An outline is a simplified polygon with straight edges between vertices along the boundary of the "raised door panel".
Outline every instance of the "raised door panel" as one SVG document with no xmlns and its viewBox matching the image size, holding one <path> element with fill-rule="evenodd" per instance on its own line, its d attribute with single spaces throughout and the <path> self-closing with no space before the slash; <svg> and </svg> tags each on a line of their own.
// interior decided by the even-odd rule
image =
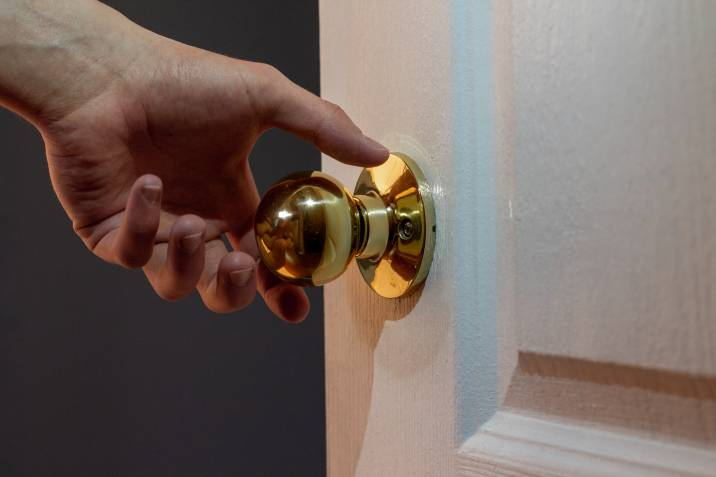
<svg viewBox="0 0 716 477">
<path fill-rule="evenodd" d="M 669 475 L 714 475 L 716 471 L 716 60 L 716 3 L 709 1 L 594 2 L 569 0 L 548 2 L 515 0 L 496 18 L 495 36 L 511 49 L 512 63 L 498 65 L 507 88 L 499 106 L 508 110 L 504 137 L 509 138 L 496 158 L 504 177 L 499 195 L 503 213 L 498 229 L 500 246 L 501 411 L 464 445 L 461 466 L 466 475 Z"/>
</svg>

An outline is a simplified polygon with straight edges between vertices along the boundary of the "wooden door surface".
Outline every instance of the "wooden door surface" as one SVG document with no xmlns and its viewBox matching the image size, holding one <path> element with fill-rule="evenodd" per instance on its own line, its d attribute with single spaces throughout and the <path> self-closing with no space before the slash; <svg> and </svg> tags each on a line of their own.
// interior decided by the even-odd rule
<svg viewBox="0 0 716 477">
<path fill-rule="evenodd" d="M 716 475 L 716 2 L 709 0 L 592 1 L 588 0 L 389 0 L 322 0 L 320 4 L 322 96 L 342 105 L 371 136 L 382 138 L 391 149 L 412 155 L 424 168 L 436 199 L 438 236 L 433 267 L 421 293 L 399 301 L 374 296 L 354 267 L 325 289 L 325 318 L 328 468 L 330 476 L 517 476 Z M 324 157 L 323 169 L 352 186 L 359 171 Z"/>
</svg>

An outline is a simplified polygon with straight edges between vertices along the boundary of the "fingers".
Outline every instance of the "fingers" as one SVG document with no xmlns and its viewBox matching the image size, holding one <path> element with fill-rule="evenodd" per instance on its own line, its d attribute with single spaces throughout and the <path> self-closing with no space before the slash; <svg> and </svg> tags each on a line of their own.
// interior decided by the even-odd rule
<svg viewBox="0 0 716 477">
<path fill-rule="evenodd" d="M 304 291 L 300 287 L 286 283 L 281 281 L 266 268 L 263 264 L 259 264 L 257 271 L 257 286 L 265 301 L 270 310 L 279 317 L 290 323 L 300 323 L 307 317 L 310 307 L 308 299 Z"/>
<path fill-rule="evenodd" d="M 160 208 L 162 192 L 162 182 L 157 176 L 146 175 L 138 178 L 130 191 L 121 224 L 103 235 L 92 250 L 107 260 L 129 267 L 142 267 L 150 283 L 159 296 L 168 300 L 176 300 L 185 297 L 197 289 L 207 308 L 218 313 L 226 313 L 244 308 L 254 300 L 258 288 L 270 310 L 279 317 L 291 323 L 298 323 L 304 320 L 309 310 L 309 303 L 306 295 L 301 288 L 282 282 L 262 266 L 257 268 L 255 258 L 258 254 L 252 232 L 248 232 L 241 237 L 232 235 L 232 241 L 244 251 L 228 252 L 220 238 L 205 242 L 207 225 L 203 218 L 193 215 L 180 216 L 172 225 L 167 243 L 155 243 L 160 221 Z"/>
<path fill-rule="evenodd" d="M 251 256 L 242 252 L 228 252 L 222 241 L 218 238 L 204 243 L 206 226 L 205 222 L 197 216 L 187 215 L 179 218 L 175 223 L 170 233 L 170 238 L 168 244 L 156 244 L 154 253 L 144 269 L 146 275 L 158 295 L 166 300 L 176 300 L 191 294 L 196 287 L 207 309 L 218 313 L 226 313 L 244 308 L 252 302 L 256 293 L 255 262 Z"/>
<path fill-rule="evenodd" d="M 226 313 L 242 309 L 253 302 L 257 289 L 261 292 L 269 309 L 280 318 L 291 323 L 299 323 L 305 319 L 309 310 L 309 303 L 305 292 L 299 287 L 282 282 L 262 265 L 257 268 L 255 260 L 251 254 L 240 251 L 228 252 L 221 239 L 214 239 L 205 243 L 206 223 L 198 216 L 186 215 L 177 219 L 171 230 L 168 243 L 156 244 L 152 256 L 143 269 L 157 295 L 168 300 L 176 300 L 191 294 L 196 287 L 207 308 L 216 313 Z"/>
<path fill-rule="evenodd" d="M 130 191 L 123 220 L 119 227 L 108 233 L 97 245 L 93 250 L 96 254 L 109 261 L 130 268 L 136 268 L 145 265 L 153 253 L 155 237 L 159 226 L 160 218 L 160 207 L 162 192 L 162 182 L 158 177 L 151 175 L 144 175 L 136 180 Z"/>
<path fill-rule="evenodd" d="M 302 288 L 281 281 L 259 262 L 255 270 L 256 284 L 255 289 L 259 291 L 269 309 L 278 317 L 290 323 L 301 323 L 306 317 L 310 308 L 310 304 L 306 295 Z M 229 235 L 233 244 L 254 260 L 259 256 L 253 230 L 242 235 L 234 233 Z"/>
<path fill-rule="evenodd" d="M 280 318 L 291 323 L 299 323 L 305 319 L 309 310 L 309 303 L 305 292 L 299 287 L 282 282 L 262 265 L 257 266 L 253 256 L 241 251 L 228 252 L 222 241 L 218 239 L 208 241 L 199 253 L 204 254 L 202 268 L 197 276 L 196 271 L 199 261 L 197 256 L 183 256 L 172 253 L 179 245 L 182 228 L 174 225 L 169 244 L 160 244 L 145 269 L 146 273 L 156 292 L 163 298 L 171 300 L 181 298 L 189 294 L 196 287 L 206 307 L 215 313 L 227 313 L 244 308 L 253 302 L 257 289 L 261 292 L 269 309 Z M 183 216 L 178 222 L 183 221 Z"/>
<path fill-rule="evenodd" d="M 168 243 L 158 244 L 154 247 L 154 252 L 144 269 L 146 275 L 158 295 L 167 300 L 174 300 L 182 298 L 193 292 L 204 268 L 204 244 L 206 228 L 206 224 L 203 219 L 193 215 L 185 215 L 176 220 L 171 230 Z"/>
<path fill-rule="evenodd" d="M 228 253 L 226 247 L 220 239 L 216 239 L 206 243 L 206 264 L 197 287 L 204 304 L 212 311 L 219 313 L 226 313 L 244 308 L 254 300 L 256 293 L 256 283 L 255 262 L 251 256 L 243 252 L 236 251 Z"/>
<path fill-rule="evenodd" d="M 338 106 L 316 96 L 292 82 L 274 68 L 266 65 L 255 65 L 261 78 L 259 92 L 255 99 L 260 111 L 266 112 L 268 124 L 285 129 L 313 143 L 323 152 L 347 164 L 369 167 L 379 165 L 388 158 L 389 152 L 385 147 L 364 135 L 343 110 Z"/>
</svg>

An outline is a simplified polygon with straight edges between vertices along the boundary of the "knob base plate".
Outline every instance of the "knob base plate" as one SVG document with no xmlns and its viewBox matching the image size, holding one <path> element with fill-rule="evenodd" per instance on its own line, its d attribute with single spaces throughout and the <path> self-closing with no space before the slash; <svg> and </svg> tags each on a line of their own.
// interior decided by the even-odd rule
<svg viewBox="0 0 716 477">
<path fill-rule="evenodd" d="M 387 248 L 383 254 L 375 258 L 357 258 L 357 263 L 362 276 L 368 284 L 378 295 L 389 298 L 398 298 L 409 294 L 418 289 L 427 276 L 432 261 L 436 234 L 436 224 L 434 206 L 432 196 L 423 172 L 415 162 L 405 154 L 393 152 L 385 163 L 376 167 L 364 169 L 358 179 L 355 190 L 355 195 L 370 195 L 380 197 L 390 213 L 390 230 Z"/>
</svg>

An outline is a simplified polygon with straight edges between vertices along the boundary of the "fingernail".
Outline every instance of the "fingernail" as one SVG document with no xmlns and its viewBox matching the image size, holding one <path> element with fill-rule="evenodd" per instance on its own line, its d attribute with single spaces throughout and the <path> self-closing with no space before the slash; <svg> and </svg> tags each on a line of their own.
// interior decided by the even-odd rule
<svg viewBox="0 0 716 477">
<path fill-rule="evenodd" d="M 159 202 L 161 195 L 161 186 L 155 185 L 144 185 L 141 191 L 143 196 L 147 202 L 151 204 L 155 204 Z"/>
<path fill-rule="evenodd" d="M 253 271 L 252 267 L 247 269 L 233 271 L 229 273 L 229 280 L 232 285 L 240 288 L 246 286 L 252 277 Z"/>
<path fill-rule="evenodd" d="M 199 247 L 203 242 L 203 233 L 198 233 L 185 236 L 180 239 L 180 243 L 182 251 L 186 253 L 192 253 L 196 252 Z"/>
</svg>

